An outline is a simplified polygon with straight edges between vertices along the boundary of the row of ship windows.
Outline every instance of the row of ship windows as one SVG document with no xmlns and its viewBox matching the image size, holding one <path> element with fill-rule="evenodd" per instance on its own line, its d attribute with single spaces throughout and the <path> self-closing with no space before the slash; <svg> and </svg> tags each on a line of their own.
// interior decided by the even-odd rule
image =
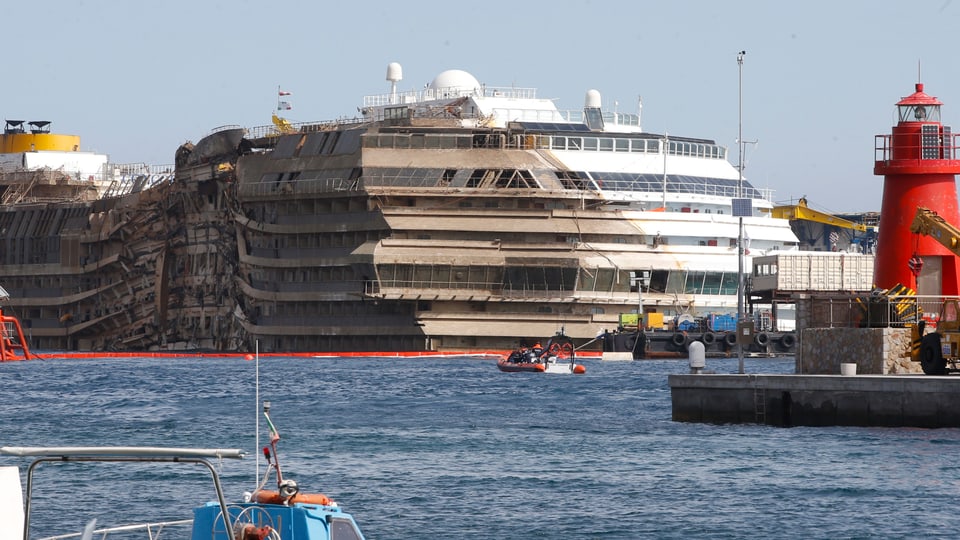
<svg viewBox="0 0 960 540">
<path fill-rule="evenodd" d="M 505 139 L 494 134 L 487 136 L 479 136 L 467 134 L 410 133 L 378 133 L 363 135 L 363 147 L 370 148 L 410 149 L 454 149 L 487 148 L 498 146 L 521 149 L 540 149 L 582 151 L 615 152 L 658 154 L 662 153 L 662 139 L 618 137 L 603 137 L 571 135 L 518 134 Z M 727 159 L 727 148 L 715 144 L 668 139 L 668 154 L 672 155 L 716 159 Z"/>
<path fill-rule="evenodd" d="M 652 270 L 642 271 L 646 275 L 641 281 L 636 278 L 641 272 L 610 269 L 581 269 L 565 267 L 500 267 L 384 264 L 377 266 L 381 287 L 397 287 L 502 289 L 511 291 L 524 290 L 588 291 L 592 292 L 626 290 L 621 284 L 632 283 L 629 290 L 636 292 L 638 283 L 642 283 L 645 293 L 721 295 L 733 295 L 737 293 L 738 276 L 737 272 L 673 270 Z"/>
<path fill-rule="evenodd" d="M 358 178 L 355 171 L 332 170 L 328 171 L 302 171 L 263 174 L 258 183 L 246 183 L 240 188 L 243 195 L 289 193 L 317 193 L 361 189 L 365 186 L 495 188 L 528 189 L 545 189 L 530 171 L 518 169 L 481 169 L 471 170 L 416 168 L 377 168 L 364 170 L 364 175 Z M 745 181 L 741 189 L 737 180 L 679 175 L 667 175 L 665 189 L 663 175 L 630 173 L 571 172 L 556 177 L 564 189 L 593 191 L 597 190 L 650 193 L 684 193 L 711 196 L 762 199 L 765 195 Z"/>
</svg>

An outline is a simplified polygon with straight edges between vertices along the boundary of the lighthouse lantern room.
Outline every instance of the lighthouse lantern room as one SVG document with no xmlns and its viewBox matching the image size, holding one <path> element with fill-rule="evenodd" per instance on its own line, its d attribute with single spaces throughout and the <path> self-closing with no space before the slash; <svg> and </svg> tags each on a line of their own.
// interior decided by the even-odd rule
<svg viewBox="0 0 960 540">
<path fill-rule="evenodd" d="M 957 139 L 948 126 L 940 124 L 942 102 L 924 92 L 923 83 L 916 83 L 915 92 L 897 103 L 898 122 L 889 135 L 876 135 L 874 174 L 884 176 L 883 193 L 874 277 L 875 286 L 888 289 L 899 284 L 913 289 L 922 295 L 958 295 L 960 291 L 957 256 L 932 238 L 912 233 L 909 228 L 919 206 L 933 210 L 947 222 L 960 226 L 955 175 L 960 173 L 960 162 L 957 158 Z"/>
</svg>

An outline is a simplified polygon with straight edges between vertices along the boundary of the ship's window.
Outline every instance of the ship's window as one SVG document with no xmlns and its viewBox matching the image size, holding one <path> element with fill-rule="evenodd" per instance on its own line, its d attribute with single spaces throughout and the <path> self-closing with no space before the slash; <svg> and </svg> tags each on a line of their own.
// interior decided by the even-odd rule
<svg viewBox="0 0 960 540">
<path fill-rule="evenodd" d="M 686 272 L 681 270 L 679 271 L 670 271 L 667 280 L 665 293 L 671 294 L 672 293 L 685 293 L 685 284 Z"/>
<path fill-rule="evenodd" d="M 610 138 L 599 138 L 599 147 L 600 151 L 613 151 L 614 140 Z"/>
<path fill-rule="evenodd" d="M 442 174 L 440 181 L 440 186 L 447 186 L 453 181 L 457 171 L 456 169 L 445 169 Z"/>
<path fill-rule="evenodd" d="M 331 132 L 324 143 L 320 153 L 323 154 L 331 154 L 336 144 L 341 132 L 335 131 Z"/>
<path fill-rule="evenodd" d="M 725 272 L 722 277 L 721 285 L 719 294 L 724 295 L 729 295 L 736 294 L 738 290 L 738 273 Z"/>
<path fill-rule="evenodd" d="M 613 290 L 616 276 L 615 270 L 611 268 L 599 268 L 596 270 L 595 291 L 609 291 Z"/>
<path fill-rule="evenodd" d="M 338 132 L 339 136 L 332 153 L 337 154 L 348 154 L 357 152 L 360 148 L 360 138 L 363 132 L 358 129 L 352 129 L 342 132 Z"/>
<path fill-rule="evenodd" d="M 484 169 L 475 169 L 471 174 L 466 183 L 465 187 L 470 188 L 475 188 L 480 186 L 484 177 L 488 172 Z"/>
<path fill-rule="evenodd" d="M 295 153 L 299 146 L 300 140 L 300 135 L 288 135 L 280 137 L 274 149 L 270 154 L 270 158 L 275 159 L 289 158 L 294 156 Z"/>
<path fill-rule="evenodd" d="M 701 294 L 706 273 L 701 271 L 689 271 L 685 283 L 685 292 L 688 294 Z"/>
<path fill-rule="evenodd" d="M 308 135 L 301 151 L 301 156 L 315 155 L 319 154 L 324 142 L 327 137 L 329 132 L 315 132 Z"/>
<path fill-rule="evenodd" d="M 705 274 L 703 286 L 703 294 L 719 295 L 721 290 L 723 272 L 706 272 Z"/>
<path fill-rule="evenodd" d="M 513 266 L 504 268 L 503 280 L 505 289 L 517 291 L 528 290 L 563 290 L 570 291 L 574 290 L 576 284 L 577 268 L 557 267 L 538 267 Z"/>
<path fill-rule="evenodd" d="M 432 269 L 433 277 L 432 282 L 436 285 L 434 286 L 446 287 L 450 280 L 450 266 L 433 266 Z"/>
<path fill-rule="evenodd" d="M 590 151 L 598 151 L 598 138 L 594 137 L 585 137 L 582 139 L 583 143 L 583 150 Z"/>
<path fill-rule="evenodd" d="M 616 151 L 621 152 L 629 152 L 630 148 L 630 140 L 623 138 L 616 138 L 615 141 L 615 147 Z"/>
<path fill-rule="evenodd" d="M 404 106 L 400 107 L 391 107 L 385 108 L 383 113 L 385 120 L 395 120 L 404 119 L 409 117 L 410 111 L 408 107 Z"/>
</svg>

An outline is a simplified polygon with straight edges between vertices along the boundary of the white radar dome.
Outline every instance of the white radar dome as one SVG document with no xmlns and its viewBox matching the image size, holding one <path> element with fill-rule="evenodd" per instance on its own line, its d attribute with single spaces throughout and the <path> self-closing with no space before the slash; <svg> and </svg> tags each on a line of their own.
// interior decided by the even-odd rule
<svg viewBox="0 0 960 540">
<path fill-rule="evenodd" d="M 586 91 L 585 102 L 585 108 L 601 108 L 601 95 L 599 91 L 594 89 Z"/>
<path fill-rule="evenodd" d="M 429 86 L 430 88 L 435 89 L 454 88 L 460 90 L 473 91 L 481 87 L 480 83 L 468 72 L 460 70 L 447 70 L 436 76 Z"/>
<path fill-rule="evenodd" d="M 402 68 L 400 64 L 396 62 L 392 62 L 388 64 L 387 70 L 386 81 L 397 82 L 402 80 Z"/>
</svg>

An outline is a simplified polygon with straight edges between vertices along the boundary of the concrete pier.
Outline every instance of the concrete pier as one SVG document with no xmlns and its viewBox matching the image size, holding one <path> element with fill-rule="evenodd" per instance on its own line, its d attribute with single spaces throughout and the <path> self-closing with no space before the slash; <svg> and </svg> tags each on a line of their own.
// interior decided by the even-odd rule
<svg viewBox="0 0 960 540">
<path fill-rule="evenodd" d="M 960 376 L 892 375 L 773 375 L 751 374 L 676 374 L 668 377 L 672 398 L 672 417 L 673 421 L 712 423 L 753 423 L 780 426 L 872 426 L 933 428 L 960 427 Z"/>
</svg>

